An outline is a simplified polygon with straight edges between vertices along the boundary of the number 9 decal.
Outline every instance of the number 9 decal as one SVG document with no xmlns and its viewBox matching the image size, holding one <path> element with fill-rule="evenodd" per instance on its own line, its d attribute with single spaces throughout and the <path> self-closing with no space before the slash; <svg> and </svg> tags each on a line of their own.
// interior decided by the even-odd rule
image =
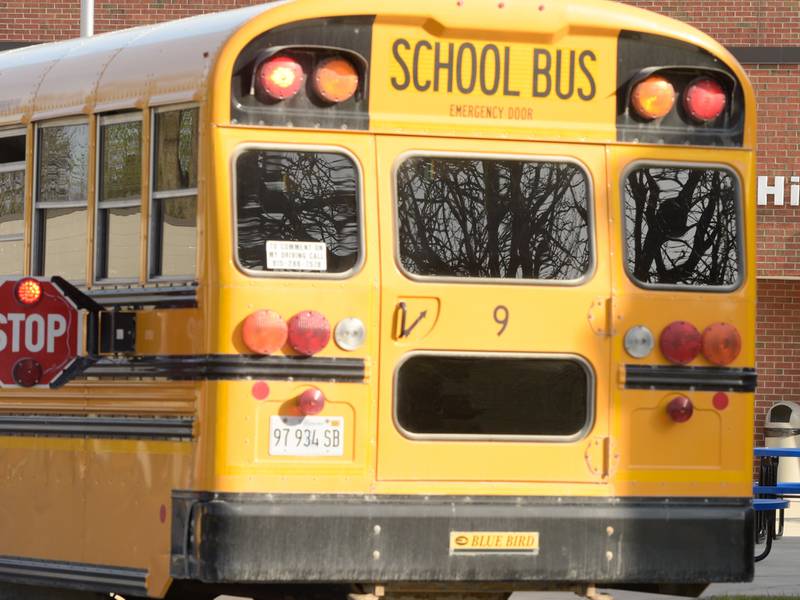
<svg viewBox="0 0 800 600">
<path fill-rule="evenodd" d="M 501 327 L 497 333 L 498 336 L 502 335 L 506 329 L 508 325 L 510 316 L 509 311 L 507 307 L 503 305 L 498 305 L 494 310 L 493 314 L 494 320 Z"/>
</svg>

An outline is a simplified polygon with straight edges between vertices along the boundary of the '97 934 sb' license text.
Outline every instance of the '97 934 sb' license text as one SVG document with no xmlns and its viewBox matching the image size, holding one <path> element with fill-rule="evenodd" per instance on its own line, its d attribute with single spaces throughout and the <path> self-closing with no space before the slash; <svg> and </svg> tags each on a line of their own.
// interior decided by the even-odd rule
<svg viewBox="0 0 800 600">
<path fill-rule="evenodd" d="M 326 417 L 316 416 L 296 417 L 270 416 L 270 437 L 269 454 L 275 456 L 342 456 L 344 449 L 344 417 Z"/>
</svg>

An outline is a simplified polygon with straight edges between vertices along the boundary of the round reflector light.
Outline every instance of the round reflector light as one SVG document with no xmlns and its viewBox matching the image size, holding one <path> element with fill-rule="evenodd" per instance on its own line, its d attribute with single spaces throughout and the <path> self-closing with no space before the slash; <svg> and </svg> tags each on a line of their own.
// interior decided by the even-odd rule
<svg viewBox="0 0 800 600">
<path fill-rule="evenodd" d="M 292 97 L 298 93 L 304 84 L 305 76 L 302 66 L 295 60 L 286 56 L 277 56 L 266 61 L 258 68 L 257 81 L 261 88 L 272 100 L 284 100 Z"/>
<path fill-rule="evenodd" d="M 737 329 L 732 324 L 726 323 L 714 323 L 706 328 L 702 335 L 702 350 L 703 354 L 709 362 L 722 366 L 727 365 L 734 361 L 740 353 L 742 344 L 740 335 Z"/>
<path fill-rule="evenodd" d="M 253 353 L 267 355 L 276 352 L 286 343 L 288 332 L 287 324 L 277 312 L 270 310 L 259 310 L 246 317 L 242 327 L 242 336 L 245 344 Z"/>
<path fill-rule="evenodd" d="M 337 345 L 341 348 L 347 351 L 354 351 L 364 345 L 366 334 L 364 323 L 359 319 L 353 317 L 344 319 L 338 323 L 334 331 L 334 338 Z"/>
<path fill-rule="evenodd" d="M 651 353 L 654 347 L 654 338 L 652 333 L 646 326 L 638 325 L 629 329 L 626 333 L 624 339 L 624 348 L 631 357 L 636 358 L 645 358 Z"/>
<path fill-rule="evenodd" d="M 320 62 L 314 73 L 313 82 L 314 91 L 325 101 L 331 103 L 341 103 L 351 98 L 358 88 L 359 78 L 357 70 L 350 61 L 340 57 L 329 57 Z"/>
<path fill-rule="evenodd" d="M 297 402 L 301 413 L 308 416 L 318 414 L 323 410 L 326 399 L 323 393 L 318 388 L 311 388 L 304 391 L 299 397 Z"/>
<path fill-rule="evenodd" d="M 304 311 L 297 314 L 290 319 L 288 325 L 288 340 L 290 345 L 296 352 L 308 356 L 314 355 L 323 349 L 329 342 L 331 335 L 331 327 L 326 317 L 317 311 Z"/>
<path fill-rule="evenodd" d="M 700 333 L 695 326 L 690 323 L 683 321 L 677 321 L 668 325 L 661 333 L 659 342 L 661 351 L 666 358 L 673 363 L 682 364 L 688 364 L 697 357 L 701 349 L 701 337 Z"/>
<path fill-rule="evenodd" d="M 32 387 L 38 385 L 42 378 L 43 372 L 41 364 L 35 360 L 30 358 L 20 359 L 14 366 L 12 373 L 15 382 L 22 387 Z"/>
<path fill-rule="evenodd" d="M 658 75 L 653 75 L 640 82 L 634 87 L 631 97 L 631 104 L 637 115 L 646 120 L 652 120 L 664 117 L 671 111 L 675 103 L 676 95 L 674 87 L 665 77 Z"/>
<path fill-rule="evenodd" d="M 32 306 L 38 303 L 42 296 L 42 289 L 41 285 L 37 280 L 30 278 L 24 278 L 17 283 L 15 290 L 15 296 L 20 303 L 27 306 Z"/>
<path fill-rule="evenodd" d="M 684 108 L 694 121 L 705 122 L 715 119 L 722 113 L 725 108 L 727 101 L 725 92 L 722 86 L 715 80 L 708 78 L 702 78 L 690 84 L 684 93 L 683 102 Z"/>
<path fill-rule="evenodd" d="M 723 392 L 716 392 L 712 398 L 712 403 L 715 409 L 720 410 L 724 410 L 728 407 L 729 403 L 729 398 L 727 394 Z"/>
<path fill-rule="evenodd" d="M 690 399 L 684 396 L 676 396 L 667 404 L 667 413 L 674 422 L 681 423 L 688 421 L 693 416 L 693 405 Z"/>
</svg>

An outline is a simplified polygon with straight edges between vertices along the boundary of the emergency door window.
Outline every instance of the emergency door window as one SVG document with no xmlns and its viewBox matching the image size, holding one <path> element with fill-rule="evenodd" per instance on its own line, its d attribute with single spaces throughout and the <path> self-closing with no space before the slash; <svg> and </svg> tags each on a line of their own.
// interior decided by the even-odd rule
<svg viewBox="0 0 800 600">
<path fill-rule="evenodd" d="M 198 124 L 199 112 L 197 108 L 158 110 L 154 115 L 153 156 L 154 183 L 152 194 L 151 223 L 150 278 L 193 279 L 196 275 L 197 237 L 197 180 L 198 158 Z"/>
<path fill-rule="evenodd" d="M 141 225 L 142 125 L 141 116 L 126 116 L 103 118 L 100 123 L 99 137 L 100 167 L 97 220 L 97 257 L 96 276 L 97 280 L 135 281 L 139 277 Z"/>
<path fill-rule="evenodd" d="M 587 172 L 572 162 L 450 157 L 420 157 L 406 159 L 397 170 L 397 210 L 399 234 L 399 254 L 401 265 L 411 276 L 521 280 L 577 281 L 588 275 L 592 267 L 590 217 L 590 183 Z"/>
<path fill-rule="evenodd" d="M 87 214 L 88 150 L 88 123 L 70 123 L 40 125 L 38 129 L 35 213 L 35 275 L 59 275 L 73 281 L 84 283 L 86 278 Z"/>
<path fill-rule="evenodd" d="M 23 242 L 24 234 L 25 151 L 25 133 L 13 132 L 8 134 L 0 133 L 0 277 L 23 274 L 24 246 Z"/>
</svg>

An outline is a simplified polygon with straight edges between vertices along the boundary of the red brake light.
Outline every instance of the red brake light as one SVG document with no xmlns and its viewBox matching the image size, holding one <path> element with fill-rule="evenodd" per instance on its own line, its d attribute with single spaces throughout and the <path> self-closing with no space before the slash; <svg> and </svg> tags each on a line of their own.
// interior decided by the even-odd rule
<svg viewBox="0 0 800 600">
<path fill-rule="evenodd" d="M 732 324 L 726 323 L 714 323 L 705 329 L 702 336 L 702 348 L 703 354 L 711 363 L 722 366 L 727 365 L 734 361 L 738 356 L 741 350 L 741 338 L 739 332 Z"/>
<path fill-rule="evenodd" d="M 38 385 L 42 378 L 43 372 L 41 364 L 35 360 L 30 358 L 20 359 L 14 366 L 12 374 L 16 384 L 22 387 L 32 387 Z"/>
<path fill-rule="evenodd" d="M 677 321 L 668 325 L 662 332 L 660 336 L 660 348 L 662 353 L 669 361 L 679 364 L 687 364 L 696 358 L 701 349 L 701 335 L 693 324 L 683 321 Z"/>
<path fill-rule="evenodd" d="M 695 81 L 689 85 L 684 94 L 683 103 L 684 108 L 691 118 L 700 122 L 706 122 L 715 119 L 723 112 L 727 101 L 725 92 L 722 86 L 715 80 L 708 78 L 703 78 Z"/>
<path fill-rule="evenodd" d="M 356 69 L 350 61 L 340 57 L 330 57 L 321 61 L 314 73 L 313 84 L 315 92 L 324 100 L 331 103 L 339 103 L 350 99 L 355 93 L 358 87 L 359 77 Z"/>
<path fill-rule="evenodd" d="M 318 388 L 310 388 L 302 393 L 298 399 L 298 405 L 302 413 L 307 416 L 319 414 L 323 410 L 326 399 L 323 393 Z"/>
<path fill-rule="evenodd" d="M 674 422 L 681 423 L 688 421 L 693 416 L 693 405 L 690 399 L 684 396 L 676 396 L 667 404 L 667 413 Z"/>
<path fill-rule="evenodd" d="M 26 278 L 19 281 L 16 286 L 15 293 L 17 300 L 21 303 L 27 306 L 32 306 L 40 301 L 42 294 L 42 288 L 40 283 L 34 279 L 30 278 Z"/>
<path fill-rule="evenodd" d="M 631 95 L 631 104 L 638 116 L 646 120 L 652 120 L 666 116 L 672 109 L 675 103 L 676 94 L 673 85 L 665 77 L 658 75 L 653 75 L 638 83 L 634 88 Z"/>
<path fill-rule="evenodd" d="M 253 313 L 246 318 L 242 327 L 242 335 L 245 345 L 254 353 L 267 355 L 276 352 L 286 343 L 288 332 L 287 324 L 277 312 L 270 310 L 260 310 Z"/>
<path fill-rule="evenodd" d="M 290 346 L 298 353 L 308 356 L 318 353 L 328 344 L 331 334 L 330 324 L 325 316 L 316 311 L 304 311 L 297 314 L 290 319 L 288 325 L 288 338 Z"/>
<path fill-rule="evenodd" d="M 304 84 L 305 76 L 302 66 L 292 58 L 285 56 L 277 56 L 266 61 L 258 68 L 257 81 L 264 93 L 273 100 L 284 100 L 292 97 L 298 93 Z"/>
</svg>

